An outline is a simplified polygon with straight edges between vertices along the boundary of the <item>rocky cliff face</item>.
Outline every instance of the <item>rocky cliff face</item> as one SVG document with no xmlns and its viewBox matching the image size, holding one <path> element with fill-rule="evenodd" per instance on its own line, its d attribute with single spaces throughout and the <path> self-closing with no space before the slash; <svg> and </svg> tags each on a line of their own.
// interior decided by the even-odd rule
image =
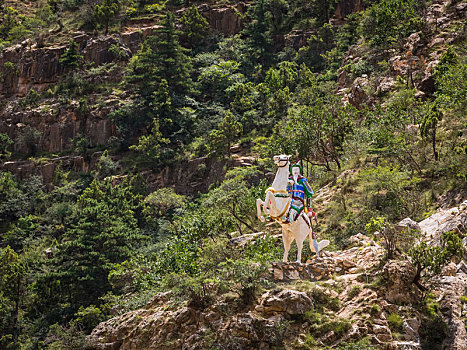
<svg viewBox="0 0 467 350">
<path fill-rule="evenodd" d="M 467 17 L 467 3 L 448 0 L 438 0 L 428 7 L 424 17 L 427 27 L 424 31 L 414 33 L 408 37 L 403 46 L 398 49 L 386 50 L 382 49 L 375 56 L 381 61 L 386 60 L 388 64 L 388 71 L 383 74 L 363 74 L 355 76 L 345 69 L 341 69 L 338 78 L 338 93 L 342 96 L 344 101 L 348 102 L 358 108 L 364 103 L 372 103 L 377 101 L 380 97 L 393 89 L 398 76 L 403 77 L 417 90 L 417 97 L 431 96 L 435 90 L 433 74 L 441 56 L 448 46 L 465 39 L 465 21 Z M 366 50 L 365 46 L 356 45 L 350 48 L 342 66 L 363 64 Z M 360 1 L 339 3 L 335 18 L 339 18 L 339 13 L 346 10 L 351 2 L 357 9 L 362 5 Z"/>
<path fill-rule="evenodd" d="M 323 257 L 303 264 L 293 263 L 274 263 L 269 270 L 269 278 L 276 283 L 276 287 L 261 293 L 253 305 L 241 307 L 237 302 L 239 297 L 230 294 L 220 297 L 210 306 L 204 309 L 172 301 L 170 292 L 156 295 L 145 307 L 113 318 L 95 328 L 89 338 L 92 349 L 196 349 L 216 347 L 220 349 L 271 349 L 278 345 L 301 349 L 307 342 L 307 333 L 314 330 L 316 346 L 333 346 L 367 336 L 377 348 L 421 350 L 427 332 L 431 332 L 416 305 L 420 297 L 420 292 L 412 283 L 415 273 L 414 267 L 407 261 L 386 261 L 383 268 L 379 269 L 384 257 L 384 249 L 374 241 L 361 233 L 350 238 L 354 247 L 346 250 L 333 252 L 322 252 Z M 466 307 L 461 298 L 467 294 L 467 267 L 464 262 L 457 264 L 453 262 L 444 269 L 436 284 L 435 294 L 447 329 L 443 342 L 429 346 L 442 346 L 446 349 L 467 349 L 467 337 L 464 323 L 467 319 Z M 444 228 L 435 228 L 426 222 L 438 222 L 445 227 L 456 227 L 467 233 L 467 226 L 460 227 L 458 223 L 467 217 L 467 201 L 457 207 L 441 210 L 419 224 L 427 240 Z M 263 233 L 236 238 L 233 244 L 249 244 L 252 240 L 261 239 Z M 326 300 L 326 318 L 317 319 L 313 314 L 321 305 Z M 326 323 L 341 324 L 341 328 L 325 328 Z M 394 314 L 400 317 L 398 326 L 394 324 Z M 467 240 L 463 244 L 467 250 Z"/>
</svg>

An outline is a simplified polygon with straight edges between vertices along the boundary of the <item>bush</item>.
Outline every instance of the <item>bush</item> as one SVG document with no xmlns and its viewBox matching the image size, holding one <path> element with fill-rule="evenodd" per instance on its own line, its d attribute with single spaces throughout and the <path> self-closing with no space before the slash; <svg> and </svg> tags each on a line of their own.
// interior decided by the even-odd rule
<svg viewBox="0 0 467 350">
<path fill-rule="evenodd" d="M 361 32 L 372 46 L 381 47 L 385 45 L 394 43 L 400 39 L 406 37 L 419 29 L 424 22 L 420 15 L 424 6 L 423 2 L 416 0 L 383 0 L 374 3 L 365 13 L 362 19 L 360 28 Z"/>
<path fill-rule="evenodd" d="M 393 332 L 401 332 L 403 329 L 403 323 L 404 321 L 401 316 L 395 313 L 391 313 L 388 317 L 387 320 L 389 327 Z"/>
<path fill-rule="evenodd" d="M 322 287 L 318 287 L 314 286 L 309 293 L 311 297 L 315 303 L 314 305 L 316 310 L 321 311 L 326 307 L 334 311 L 338 311 L 341 306 L 340 300 L 337 298 L 332 298 L 329 292 L 326 288 Z"/>
<path fill-rule="evenodd" d="M 8 148 L 14 143 L 6 133 L 0 133 L 0 158 L 3 157 L 10 157 L 8 156 L 12 153 L 8 151 Z"/>
<path fill-rule="evenodd" d="M 36 107 L 40 104 L 38 102 L 40 101 L 41 95 L 34 89 L 30 89 L 26 96 L 24 98 L 20 98 L 18 102 L 18 105 L 22 108 L 28 107 L 28 106 L 32 107 Z"/>
<path fill-rule="evenodd" d="M 358 295 L 362 289 L 363 288 L 359 285 L 356 285 L 352 287 L 348 294 L 348 298 L 351 299 L 352 299 Z"/>
<path fill-rule="evenodd" d="M 106 149 L 99 159 L 97 166 L 98 176 L 98 178 L 103 179 L 114 174 L 115 173 L 117 169 L 117 165 L 116 164 L 111 158 L 108 154 L 108 152 Z"/>
<path fill-rule="evenodd" d="M 78 326 L 82 330 L 86 333 L 90 333 L 99 323 L 105 320 L 105 317 L 100 309 L 93 305 L 89 305 L 91 306 L 85 307 L 81 306 L 78 311 L 75 315 L 74 324 Z"/>
<path fill-rule="evenodd" d="M 203 275 L 191 276 L 185 273 L 171 273 L 163 278 L 161 285 L 163 290 L 171 290 L 174 296 L 180 300 L 189 300 L 190 305 L 197 308 L 204 309 L 214 301 L 217 289 L 216 280 L 207 278 Z"/>
<path fill-rule="evenodd" d="M 268 267 L 267 265 L 259 263 L 255 263 L 249 260 L 238 260 L 228 259 L 220 264 L 221 270 L 220 272 L 224 281 L 229 284 L 231 289 L 239 294 L 244 305 L 251 305 L 256 299 L 256 292 L 261 285 L 267 285 L 268 282 L 264 276 L 267 271 Z"/>
<path fill-rule="evenodd" d="M 34 156 L 38 150 L 39 141 L 42 135 L 42 133 L 33 127 L 28 125 L 21 131 L 18 138 L 18 142 L 22 148 L 26 150 L 27 154 Z"/>
</svg>

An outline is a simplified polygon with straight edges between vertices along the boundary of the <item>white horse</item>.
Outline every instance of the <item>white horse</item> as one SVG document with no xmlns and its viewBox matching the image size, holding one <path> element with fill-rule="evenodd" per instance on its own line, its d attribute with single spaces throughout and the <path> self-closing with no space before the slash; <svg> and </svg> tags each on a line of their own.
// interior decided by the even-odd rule
<svg viewBox="0 0 467 350">
<path fill-rule="evenodd" d="M 293 241 L 295 240 L 298 248 L 297 257 L 297 262 L 301 262 L 301 258 L 303 243 L 306 237 L 309 236 L 310 245 L 310 249 L 315 252 L 319 257 L 319 251 L 328 245 L 329 241 L 325 240 L 318 242 L 312 239 L 312 232 L 310 220 L 303 211 L 299 217 L 292 223 L 282 223 L 282 217 L 287 214 L 292 200 L 287 191 L 289 172 L 290 156 L 286 155 L 273 156 L 274 163 L 279 167 L 271 187 L 266 190 L 266 197 L 264 202 L 260 199 L 256 200 L 257 208 L 257 218 L 263 222 L 266 220 L 261 213 L 261 209 L 268 215 L 282 226 L 282 234 L 284 249 L 283 261 L 287 262 L 289 250 Z"/>
</svg>

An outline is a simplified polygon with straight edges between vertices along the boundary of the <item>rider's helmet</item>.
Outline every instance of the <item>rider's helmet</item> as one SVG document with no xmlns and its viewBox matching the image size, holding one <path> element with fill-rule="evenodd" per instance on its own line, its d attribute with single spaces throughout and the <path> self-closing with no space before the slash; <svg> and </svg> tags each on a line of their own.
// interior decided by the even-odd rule
<svg viewBox="0 0 467 350">
<path fill-rule="evenodd" d="M 289 168 L 289 172 L 292 173 L 292 168 L 297 167 L 299 167 L 300 171 L 300 174 L 303 174 L 303 168 L 301 162 L 302 161 L 299 161 L 292 163 Z"/>
</svg>

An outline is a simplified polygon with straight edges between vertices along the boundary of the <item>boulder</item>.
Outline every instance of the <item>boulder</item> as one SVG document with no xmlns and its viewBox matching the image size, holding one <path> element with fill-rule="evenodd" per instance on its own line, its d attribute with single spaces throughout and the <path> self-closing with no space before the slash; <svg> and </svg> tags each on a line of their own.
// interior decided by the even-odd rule
<svg viewBox="0 0 467 350">
<path fill-rule="evenodd" d="M 298 315 L 304 313 L 312 308 L 312 299 L 304 292 L 292 290 L 272 290 L 274 291 L 269 291 L 262 295 L 259 300 L 259 304 L 256 308 L 257 311 L 263 313 L 284 313 L 290 315 Z"/>
<path fill-rule="evenodd" d="M 418 223 L 410 218 L 405 218 L 395 225 L 395 229 L 399 232 L 406 231 L 404 232 L 409 233 L 411 230 L 416 231 L 421 231 L 421 229 Z"/>
<path fill-rule="evenodd" d="M 388 262 L 383 268 L 382 274 L 388 282 L 384 295 L 385 299 L 391 303 L 398 304 L 416 302 L 418 294 L 418 291 L 411 286 L 416 274 L 416 269 L 410 262 L 394 260 Z"/>
</svg>

